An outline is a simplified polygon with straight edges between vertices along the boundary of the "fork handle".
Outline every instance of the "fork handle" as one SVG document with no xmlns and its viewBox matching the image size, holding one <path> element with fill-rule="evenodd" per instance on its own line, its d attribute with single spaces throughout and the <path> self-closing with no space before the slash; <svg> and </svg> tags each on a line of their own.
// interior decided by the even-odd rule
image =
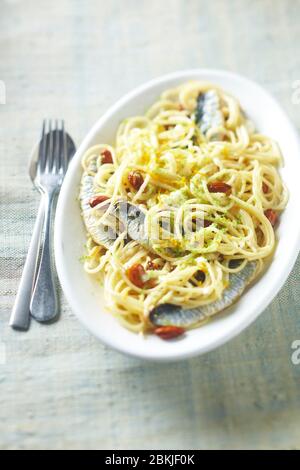
<svg viewBox="0 0 300 470">
<path fill-rule="evenodd" d="M 58 314 L 58 302 L 55 278 L 54 275 L 54 262 L 52 248 L 52 225 L 51 218 L 56 192 L 45 193 L 45 208 L 44 231 L 44 240 L 38 273 L 37 274 L 36 281 L 32 296 L 30 308 L 31 315 L 39 322 L 47 322 L 56 318 Z"/>
<path fill-rule="evenodd" d="M 30 303 L 34 284 L 37 262 L 39 253 L 41 234 L 42 226 L 44 218 L 44 200 L 42 197 L 40 204 L 31 240 L 22 275 L 9 323 L 12 328 L 19 330 L 27 331 L 29 327 L 30 313 Z"/>
</svg>

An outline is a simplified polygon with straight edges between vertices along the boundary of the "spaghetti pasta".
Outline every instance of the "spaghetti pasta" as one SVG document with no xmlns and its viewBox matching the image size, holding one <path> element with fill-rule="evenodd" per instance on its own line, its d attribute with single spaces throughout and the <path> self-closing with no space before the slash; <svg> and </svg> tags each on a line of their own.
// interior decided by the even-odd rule
<svg viewBox="0 0 300 470">
<path fill-rule="evenodd" d="M 155 329 L 149 318 L 150 311 L 159 305 L 169 303 L 188 309 L 208 305 L 220 299 L 230 284 L 230 274 L 241 272 L 249 262 L 256 261 L 256 276 L 275 250 L 274 223 L 278 213 L 284 209 L 289 196 L 277 170 L 283 160 L 276 141 L 257 132 L 235 98 L 211 83 L 194 81 L 164 92 L 156 103 L 142 116 L 127 118 L 120 124 L 114 145 L 97 145 L 87 151 L 82 161 L 83 173 L 81 192 L 82 210 L 88 233 L 84 269 L 103 283 L 107 308 L 129 329 L 136 332 L 145 332 Z M 141 210 L 142 217 L 134 216 L 135 228 L 127 231 L 120 216 L 116 227 L 116 204 L 124 201 Z M 92 207 L 87 203 L 91 195 L 101 195 L 100 202 Z M 143 238 L 134 235 L 137 224 L 143 224 Z M 108 240 L 108 233 L 116 235 Z"/>
</svg>

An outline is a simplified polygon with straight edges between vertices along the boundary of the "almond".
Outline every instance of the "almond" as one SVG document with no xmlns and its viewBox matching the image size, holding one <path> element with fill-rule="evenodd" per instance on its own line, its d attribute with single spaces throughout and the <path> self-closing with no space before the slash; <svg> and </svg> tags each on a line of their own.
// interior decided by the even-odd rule
<svg viewBox="0 0 300 470">
<path fill-rule="evenodd" d="M 109 200 L 109 197 L 104 195 L 98 195 L 93 197 L 89 200 L 89 204 L 92 209 L 101 203 L 105 201 Z"/>
<path fill-rule="evenodd" d="M 113 163 L 113 160 L 111 152 L 108 150 L 106 149 L 101 152 L 102 158 L 102 164 L 109 164 Z"/>
<path fill-rule="evenodd" d="M 141 264 L 135 264 L 128 268 L 126 273 L 131 283 L 140 288 L 143 288 L 145 284 L 145 278 L 146 272 L 144 268 Z"/>
<path fill-rule="evenodd" d="M 184 328 L 179 327 L 175 326 L 163 326 L 155 329 L 154 332 L 157 335 L 162 339 L 167 340 L 175 338 L 182 335 L 185 331 Z"/>
<path fill-rule="evenodd" d="M 278 213 L 272 209 L 267 209 L 264 213 L 265 215 L 268 219 L 273 227 L 275 226 L 278 219 Z"/>
<path fill-rule="evenodd" d="M 224 193 L 229 194 L 231 191 L 231 186 L 224 182 L 220 181 L 216 181 L 214 182 L 208 183 L 207 188 L 208 186 L 208 191 L 212 193 Z"/>
<path fill-rule="evenodd" d="M 133 171 L 128 174 L 128 180 L 131 185 L 135 190 L 139 190 L 142 185 L 145 182 L 141 173 L 137 171 Z"/>
<path fill-rule="evenodd" d="M 266 194 L 269 192 L 269 186 L 264 182 L 263 181 L 262 187 L 263 193 Z"/>
</svg>

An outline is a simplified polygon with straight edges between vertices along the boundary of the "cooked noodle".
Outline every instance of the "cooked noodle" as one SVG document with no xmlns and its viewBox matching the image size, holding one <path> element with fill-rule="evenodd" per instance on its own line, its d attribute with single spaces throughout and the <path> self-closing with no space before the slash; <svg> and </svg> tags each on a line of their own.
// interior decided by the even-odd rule
<svg viewBox="0 0 300 470">
<path fill-rule="evenodd" d="M 145 115 L 126 119 L 120 124 L 116 137 L 115 145 L 98 145 L 88 150 L 82 161 L 84 174 L 94 177 L 95 193 L 109 197 L 110 206 L 101 203 L 102 211 L 98 223 L 110 224 L 110 207 L 117 201 L 125 199 L 146 210 L 146 229 L 151 241 L 150 247 L 133 240 L 128 240 L 125 231 L 121 232 L 109 250 L 98 244 L 88 232 L 87 251 L 84 263 L 85 270 L 100 279 L 104 287 L 106 306 L 127 328 L 136 332 L 144 332 L 153 328 L 149 320 L 149 311 L 159 304 L 170 303 L 187 308 L 208 304 L 221 297 L 229 282 L 229 273 L 241 271 L 249 260 L 258 260 L 257 274 L 275 250 L 274 230 L 265 211 L 271 210 L 276 213 L 283 210 L 287 202 L 287 193 L 277 169 L 282 162 L 280 150 L 276 142 L 269 138 L 256 132 L 253 125 L 246 117 L 236 99 L 211 83 L 199 82 L 189 82 L 175 89 L 167 90 Z M 212 89 L 216 91 L 220 101 L 220 109 L 224 120 L 221 126 L 208 129 L 204 135 L 195 118 L 197 99 L 200 94 Z M 147 273 L 147 281 L 141 288 L 129 279 L 128 268 L 141 264 Z M 230 186 L 230 192 L 212 192 L 210 188 L 217 180 Z M 141 185 L 135 189 L 130 182 L 132 171 L 142 175 Z M 102 164 L 102 153 L 107 149 L 113 157 L 113 163 Z M 202 221 L 195 231 L 195 220 Z M 233 267 L 232 260 L 240 260 Z"/>
</svg>

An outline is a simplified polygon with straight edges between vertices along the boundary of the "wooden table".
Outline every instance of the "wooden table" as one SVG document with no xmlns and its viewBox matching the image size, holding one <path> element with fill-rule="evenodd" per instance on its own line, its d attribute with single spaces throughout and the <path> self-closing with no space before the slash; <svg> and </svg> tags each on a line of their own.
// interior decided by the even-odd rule
<svg viewBox="0 0 300 470">
<path fill-rule="evenodd" d="M 62 316 L 53 326 L 42 326 L 33 322 L 27 334 L 16 333 L 8 327 L 8 321 L 30 238 L 39 198 L 32 188 L 27 175 L 27 157 L 37 137 L 44 117 L 64 117 L 68 128 L 78 143 L 97 118 L 121 95 L 148 79 L 174 70 L 195 67 L 222 68 L 238 72 L 258 81 L 275 95 L 299 128 L 300 124 L 300 106 L 292 102 L 293 82 L 300 79 L 299 28 L 300 2 L 292 0 L 220 0 L 209 2 L 205 0 L 115 0 L 97 1 L 61 0 L 57 2 L 30 0 L 2 0 L 0 20 L 0 80 L 6 84 L 6 104 L 0 104 L 0 258 L 0 336 L 0 447 L 5 449 L 118 448 L 172 449 L 204 448 L 300 448 L 300 367 L 291 363 L 292 341 L 300 339 L 299 308 L 300 303 L 299 260 L 284 288 L 257 322 L 237 338 L 214 352 L 192 360 L 168 365 L 145 363 L 125 357 L 103 346 L 81 326 L 62 297 Z"/>
</svg>

